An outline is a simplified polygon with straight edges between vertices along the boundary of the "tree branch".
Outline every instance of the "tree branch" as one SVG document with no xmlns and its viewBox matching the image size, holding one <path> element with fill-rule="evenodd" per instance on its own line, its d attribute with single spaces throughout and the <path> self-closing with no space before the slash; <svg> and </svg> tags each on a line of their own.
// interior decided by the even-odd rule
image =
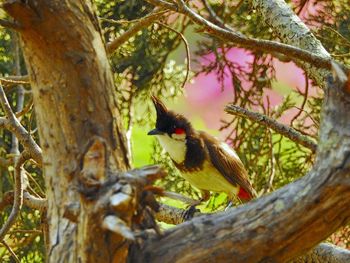
<svg viewBox="0 0 350 263">
<path fill-rule="evenodd" d="M 133 26 L 120 36 L 107 44 L 106 46 L 107 54 L 111 55 L 111 54 L 123 44 L 127 41 L 139 31 L 144 28 L 147 27 L 164 15 L 164 13 L 168 12 L 168 10 L 162 10 L 162 8 L 155 8 L 153 12 L 146 16 L 142 18 L 135 24 Z"/>
<path fill-rule="evenodd" d="M 336 246 L 328 243 L 321 243 L 310 251 L 304 255 L 292 260 L 290 263 L 295 263 L 316 262 L 338 263 L 345 263 L 349 262 L 350 258 L 350 251 Z"/>
<path fill-rule="evenodd" d="M 6 234 L 14 223 L 21 209 L 23 202 L 23 174 L 22 167 L 26 160 L 30 159 L 29 153 L 25 151 L 23 152 L 22 152 L 18 159 L 17 159 L 15 164 L 14 179 L 15 186 L 14 187 L 14 198 L 13 207 L 9 216 L 9 217 L 2 227 L 0 231 L 0 240 L 1 242 L 4 238 Z"/>
<path fill-rule="evenodd" d="M 260 113 L 254 112 L 248 110 L 232 104 L 228 105 L 225 109 L 227 113 L 247 118 L 253 122 L 257 122 L 261 124 L 270 128 L 276 132 L 282 135 L 299 144 L 300 144 L 309 149 L 313 152 L 316 152 L 317 144 L 315 143 L 306 136 L 300 133 L 291 127 L 285 125 L 277 122 L 277 121 L 265 115 Z"/>
<path fill-rule="evenodd" d="M 315 247 L 305 254 L 294 259 L 288 262 L 291 263 L 318 262 L 337 263 L 347 263 L 350 258 L 350 251 L 331 244 L 325 243 L 321 243 Z M 170 224 L 180 224 L 184 222 L 183 216 L 186 210 L 179 208 L 174 207 L 163 204 L 161 204 L 159 210 L 156 214 L 156 220 Z M 196 212 L 193 217 L 197 217 L 206 215 L 202 213 Z"/>
<path fill-rule="evenodd" d="M 23 75 L 25 76 L 14 76 L 0 77 L 0 81 L 2 82 L 5 87 L 18 85 L 19 84 L 29 84 L 29 76 L 27 75 Z"/>
<path fill-rule="evenodd" d="M 285 43 L 308 51 L 318 55 L 326 59 L 330 59 L 330 55 L 324 48 L 319 40 L 314 36 L 310 30 L 299 17 L 299 16 L 294 13 L 289 4 L 288 4 L 283 0 L 252 0 L 250 2 L 264 22 L 272 29 L 274 34 L 277 35 L 280 40 Z M 320 70 L 319 64 L 310 63 L 311 65 L 307 64 L 303 65 L 304 70 L 322 87 L 324 78 L 327 72 Z M 295 57 L 293 61 L 299 58 Z"/>
<path fill-rule="evenodd" d="M 15 134 L 34 160 L 41 166 L 42 160 L 42 152 L 39 146 L 32 137 L 17 119 L 10 106 L 5 93 L 0 82 L 0 101 L 3 108 L 7 117 L 7 118 L 0 118 L 0 125 L 5 127 Z"/>
<path fill-rule="evenodd" d="M 350 105 L 350 96 L 345 93 L 342 87 L 330 83 L 325 93 L 320 134 L 320 139 L 318 144 L 317 159 L 313 168 L 306 176 L 274 192 L 224 213 L 201 216 L 166 231 L 162 237 L 146 239 L 142 247 L 133 254 L 132 262 L 142 262 L 146 257 L 149 262 L 192 262 L 215 261 L 220 254 L 220 260 L 227 261 L 234 257 L 236 262 L 285 262 L 308 251 L 350 220 L 350 205 L 348 201 L 350 197 L 350 130 L 348 129 Z"/>
<path fill-rule="evenodd" d="M 184 35 L 180 32 L 163 23 L 159 22 L 156 22 L 160 25 L 174 32 L 179 35 L 183 42 L 185 46 L 187 60 L 186 67 L 186 74 L 181 87 L 184 88 L 186 83 L 187 83 L 189 76 L 191 68 L 191 63 L 190 54 L 189 45 Z"/>
<path fill-rule="evenodd" d="M 316 67 L 331 70 L 332 66 L 330 57 L 325 57 L 324 54 L 320 55 L 297 47 L 286 44 L 268 40 L 257 39 L 248 37 L 238 32 L 223 28 L 210 22 L 189 8 L 182 0 L 177 0 L 178 5 L 161 0 L 147 0 L 148 2 L 161 7 L 184 14 L 193 20 L 197 24 L 204 27 L 207 32 L 223 40 L 236 44 L 238 46 L 258 51 L 269 52 L 273 55 L 274 52 L 280 53 L 286 56 L 298 64 L 302 61 L 309 63 Z"/>
<path fill-rule="evenodd" d="M 16 263 L 20 263 L 20 260 L 19 259 L 12 249 L 7 243 L 5 240 L 2 240 L 1 242 L 6 248 L 10 253 L 12 257 Z"/>
<path fill-rule="evenodd" d="M 7 28 L 13 29 L 14 30 L 18 30 L 22 28 L 20 24 L 16 22 L 8 21 L 9 20 L 0 19 L 0 26 Z"/>
</svg>

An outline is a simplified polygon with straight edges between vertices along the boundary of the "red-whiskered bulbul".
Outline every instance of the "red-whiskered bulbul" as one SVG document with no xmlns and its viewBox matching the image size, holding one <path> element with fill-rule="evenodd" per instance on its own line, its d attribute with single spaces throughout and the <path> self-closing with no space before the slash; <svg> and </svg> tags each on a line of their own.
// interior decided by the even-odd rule
<svg viewBox="0 0 350 263">
<path fill-rule="evenodd" d="M 157 113 L 156 128 L 148 132 L 148 135 L 152 135 L 156 136 L 161 145 L 170 156 L 176 166 L 180 171 L 184 179 L 202 192 L 202 199 L 199 201 L 205 201 L 209 199 L 211 191 L 220 193 L 223 192 L 227 194 L 230 200 L 234 200 L 237 195 L 242 201 L 247 201 L 256 196 L 256 193 L 249 180 L 247 172 L 243 164 L 234 150 L 230 148 L 227 144 L 202 131 L 197 131 L 193 129 L 191 123 L 183 116 L 167 109 L 163 103 L 157 98 L 152 95 L 152 99 Z"/>
</svg>

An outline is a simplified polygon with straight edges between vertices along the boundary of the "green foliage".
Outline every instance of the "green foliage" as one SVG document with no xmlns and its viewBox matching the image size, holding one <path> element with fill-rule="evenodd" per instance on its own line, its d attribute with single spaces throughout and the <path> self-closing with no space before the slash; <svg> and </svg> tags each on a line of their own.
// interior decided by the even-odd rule
<svg viewBox="0 0 350 263">
<path fill-rule="evenodd" d="M 200 194 L 184 180 L 170 160 L 153 138 L 147 137 L 147 131 L 154 125 L 155 114 L 149 99 L 151 93 L 169 102 L 183 93 L 182 84 L 186 74 L 186 65 L 174 61 L 180 61 L 174 54 L 179 54 L 183 48 L 179 48 L 182 42 L 181 36 L 156 22 L 148 27 L 144 28 L 115 51 L 110 60 L 114 75 L 119 106 L 126 130 L 132 134 L 133 164 L 138 167 L 150 163 L 161 164 L 170 172 L 166 179 L 158 182 L 160 187 L 198 199 Z M 202 37 L 201 30 L 187 18 L 168 14 L 160 20 L 179 32 L 184 33 L 190 42 L 193 66 L 195 77 L 204 74 L 215 74 L 222 89 L 230 89 L 232 93 L 231 101 L 242 107 L 263 113 L 277 120 L 285 122 L 302 133 L 316 139 L 320 121 L 320 112 L 323 94 L 306 79 L 304 88 L 293 91 L 288 87 L 281 87 L 276 78 L 274 61 L 270 55 L 253 52 L 251 61 L 242 66 L 238 60 L 230 55 L 231 44 L 206 35 Z M 302 147 L 267 128 L 243 118 L 233 117 L 229 120 L 223 121 L 220 131 L 228 135 L 226 141 L 235 148 L 245 165 L 255 187 L 261 195 L 270 192 L 283 186 L 306 174 L 315 159 L 308 149 Z M 350 41 L 350 5 L 346 0 L 329 1 L 317 1 L 317 5 L 322 6 L 315 15 L 310 15 L 306 20 L 326 48 L 335 58 L 349 65 Z M 94 0 L 101 23 L 102 31 L 105 42 L 109 42 L 120 36 L 143 17 L 151 12 L 153 7 L 145 1 L 139 0 Z M 22 262 L 43 262 L 45 258 L 43 236 L 41 232 L 42 215 L 36 210 L 22 208 L 20 219 L 12 229 L 6 240 Z M 276 40 L 276 36 L 249 5 L 249 1 L 235 0 L 231 1 L 208 1 L 213 9 L 225 23 L 247 35 L 257 38 Z M 19 54 L 15 54 L 13 33 L 7 29 L 0 28 L 0 75 L 4 76 L 16 74 L 16 64 L 22 67 L 18 70 L 24 74 L 26 70 L 23 64 L 23 59 Z M 27 163 L 25 167 L 30 185 L 28 189 L 31 194 L 40 197 L 45 197 L 44 179 L 40 169 L 33 163 Z M 0 201 L 6 192 L 13 190 L 13 164 L 0 166 Z M 9 160 L 14 139 L 9 131 L 0 128 L 0 160 Z M 225 194 L 214 194 L 207 204 L 203 204 L 204 211 L 222 210 L 227 202 Z M 31 107 L 21 118 L 21 122 L 33 135 L 39 143 L 33 109 Z M 284 100 L 276 107 L 271 106 L 267 90 L 284 94 Z M 6 91 L 12 107 L 16 109 L 19 93 L 18 86 Z M 348 228 L 344 228 L 343 233 L 333 238 L 333 242 L 340 240 L 349 247 Z M 312 1 L 291 1 L 296 11 L 305 10 Z M 11 262 L 11 257 L 6 248 L 0 246 L 0 262 Z M 192 1 L 188 1 L 192 8 L 207 18 L 209 13 Z M 6 221 L 10 211 L 10 205 L 1 212 L 0 226 Z M 31 104 L 31 95 L 29 89 L 25 85 L 24 105 Z M 161 199 L 168 204 L 184 207 L 184 204 L 168 199 Z M 207 54 L 213 55 L 213 59 L 204 64 L 199 61 Z M 231 85 L 225 85 L 228 78 Z M 312 95 L 305 90 L 313 90 Z M 0 108 L 1 117 L 5 115 Z"/>
</svg>

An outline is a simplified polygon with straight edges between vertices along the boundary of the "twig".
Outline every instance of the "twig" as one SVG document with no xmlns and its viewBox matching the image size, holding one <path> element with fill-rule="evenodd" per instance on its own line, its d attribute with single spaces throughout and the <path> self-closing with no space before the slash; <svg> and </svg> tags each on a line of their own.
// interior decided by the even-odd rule
<svg viewBox="0 0 350 263">
<path fill-rule="evenodd" d="M 0 166 L 6 168 L 10 165 L 13 164 L 13 158 L 4 158 L 0 157 Z"/>
<path fill-rule="evenodd" d="M 30 156 L 27 151 L 23 151 L 17 160 L 15 164 L 14 181 L 15 186 L 14 187 L 14 200 L 12 209 L 10 214 L 7 220 L 2 227 L 0 231 L 0 240 L 2 241 L 7 233 L 11 227 L 15 222 L 18 215 L 22 207 L 23 203 L 23 174 L 22 167 L 26 160 L 27 160 L 31 157 Z"/>
<path fill-rule="evenodd" d="M 268 136 L 270 147 L 269 146 L 270 162 L 270 172 L 266 186 L 264 188 L 264 193 L 268 193 L 272 188 L 273 190 L 273 182 L 275 175 L 275 166 L 274 147 L 272 139 L 272 133 L 270 129 L 268 129 Z"/>
<path fill-rule="evenodd" d="M 107 53 L 110 55 L 118 48 L 129 39 L 139 31 L 143 28 L 144 28 L 150 25 L 155 21 L 161 17 L 164 13 L 168 12 L 168 10 L 163 10 L 160 8 L 155 8 L 153 12 L 150 14 L 142 18 L 128 30 L 120 36 L 107 44 L 106 47 Z"/>
<path fill-rule="evenodd" d="M 211 20 L 212 20 L 212 22 L 221 27 L 229 29 L 228 28 L 224 22 L 215 12 L 207 1 L 208 0 L 202 0 L 202 2 L 204 6 L 208 12 Z"/>
<path fill-rule="evenodd" d="M 35 197 L 25 190 L 23 192 L 23 204 L 28 207 L 34 209 L 40 210 L 42 211 L 47 209 L 47 200 L 43 198 Z M 14 201 L 14 197 L 15 195 L 14 191 L 8 191 L 3 195 L 3 199 L 0 202 L 0 211 L 4 210 L 7 206 L 12 205 L 13 205 Z"/>
<path fill-rule="evenodd" d="M 190 54 L 189 45 L 184 35 L 180 32 L 163 23 L 159 22 L 156 23 L 174 32 L 180 36 L 184 43 L 186 51 L 187 62 L 186 67 L 186 73 L 185 78 L 182 84 L 182 88 L 184 88 L 185 85 L 188 80 L 190 71 Z"/>
<path fill-rule="evenodd" d="M 316 152 L 317 147 L 316 143 L 315 143 L 306 136 L 303 135 L 294 129 L 290 127 L 283 124 L 279 123 L 273 119 L 265 115 L 255 112 L 249 111 L 245 109 L 235 105 L 229 104 L 231 105 L 226 106 L 225 110 L 227 113 L 247 118 L 255 122 L 257 122 L 268 127 L 297 143 L 300 144 L 309 149 L 313 152 Z"/>
<path fill-rule="evenodd" d="M 257 39 L 248 37 L 239 32 L 236 32 L 232 30 L 226 29 L 212 23 L 201 16 L 188 7 L 182 0 L 177 0 L 178 5 L 161 0 L 146 0 L 150 3 L 174 11 L 184 14 L 190 18 L 196 23 L 204 27 L 207 32 L 221 39 L 235 44 L 240 47 L 247 48 L 258 51 L 268 52 L 272 54 L 275 52 L 280 53 L 286 56 L 296 62 L 301 61 L 307 62 L 319 68 L 322 68 L 330 70 L 332 67 L 331 63 L 332 59 L 323 57 L 308 51 L 286 44 L 268 40 Z"/>
<path fill-rule="evenodd" d="M 10 253 L 13 258 L 15 262 L 20 263 L 20 260 L 12 249 L 7 243 L 5 240 L 2 240 L 1 242 L 6 248 Z"/>
<path fill-rule="evenodd" d="M 0 82 L 0 101 L 5 113 L 8 118 L 0 118 L 0 126 L 4 126 L 16 135 L 17 137 L 26 149 L 31 155 L 32 159 L 33 158 L 40 166 L 42 162 L 42 150 L 37 144 L 32 137 L 17 119 L 10 106 L 5 93 Z"/>
<path fill-rule="evenodd" d="M 14 30 L 18 30 L 22 28 L 20 24 L 18 22 L 14 22 L 2 19 L 0 19 L 0 26 L 7 28 L 13 29 Z"/>
<path fill-rule="evenodd" d="M 14 72 L 17 76 L 21 74 L 20 53 L 20 47 L 18 35 L 15 31 L 13 34 L 13 41 L 14 55 L 15 61 Z M 16 112 L 18 112 L 22 111 L 24 103 L 24 89 L 22 85 L 18 85 L 16 91 L 17 95 L 16 102 Z M 19 147 L 19 143 L 18 139 L 14 133 L 12 133 L 12 143 L 10 153 L 13 154 L 19 155 L 20 154 Z"/>
<path fill-rule="evenodd" d="M 305 91 L 303 95 L 303 101 L 298 113 L 294 116 L 290 123 L 291 126 L 293 126 L 293 122 L 299 117 L 304 110 L 304 108 L 306 104 L 308 96 L 309 84 L 309 77 L 308 79 L 307 74 L 305 71 Z"/>
<path fill-rule="evenodd" d="M 17 118 L 21 117 L 27 113 L 32 108 L 33 104 L 33 99 L 31 98 L 29 102 L 26 105 L 21 111 L 17 111 L 15 114 L 15 115 Z"/>
<path fill-rule="evenodd" d="M 23 75 L 25 76 L 14 76 L 0 77 L 0 81 L 2 82 L 5 87 L 12 86 L 20 84 L 28 84 L 29 82 L 29 76 L 27 75 Z"/>
</svg>

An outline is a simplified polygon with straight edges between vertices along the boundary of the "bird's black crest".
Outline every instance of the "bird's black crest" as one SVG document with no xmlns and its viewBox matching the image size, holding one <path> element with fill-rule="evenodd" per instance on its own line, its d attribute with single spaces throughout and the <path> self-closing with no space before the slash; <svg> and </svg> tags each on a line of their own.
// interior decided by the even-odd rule
<svg viewBox="0 0 350 263">
<path fill-rule="evenodd" d="M 161 131 L 166 132 L 170 134 L 173 133 L 176 128 L 181 128 L 185 130 L 187 135 L 188 134 L 192 131 L 192 127 L 190 123 L 185 117 L 170 110 L 168 110 L 161 100 L 154 96 L 151 97 L 157 113 L 156 128 L 160 130 Z"/>
</svg>

